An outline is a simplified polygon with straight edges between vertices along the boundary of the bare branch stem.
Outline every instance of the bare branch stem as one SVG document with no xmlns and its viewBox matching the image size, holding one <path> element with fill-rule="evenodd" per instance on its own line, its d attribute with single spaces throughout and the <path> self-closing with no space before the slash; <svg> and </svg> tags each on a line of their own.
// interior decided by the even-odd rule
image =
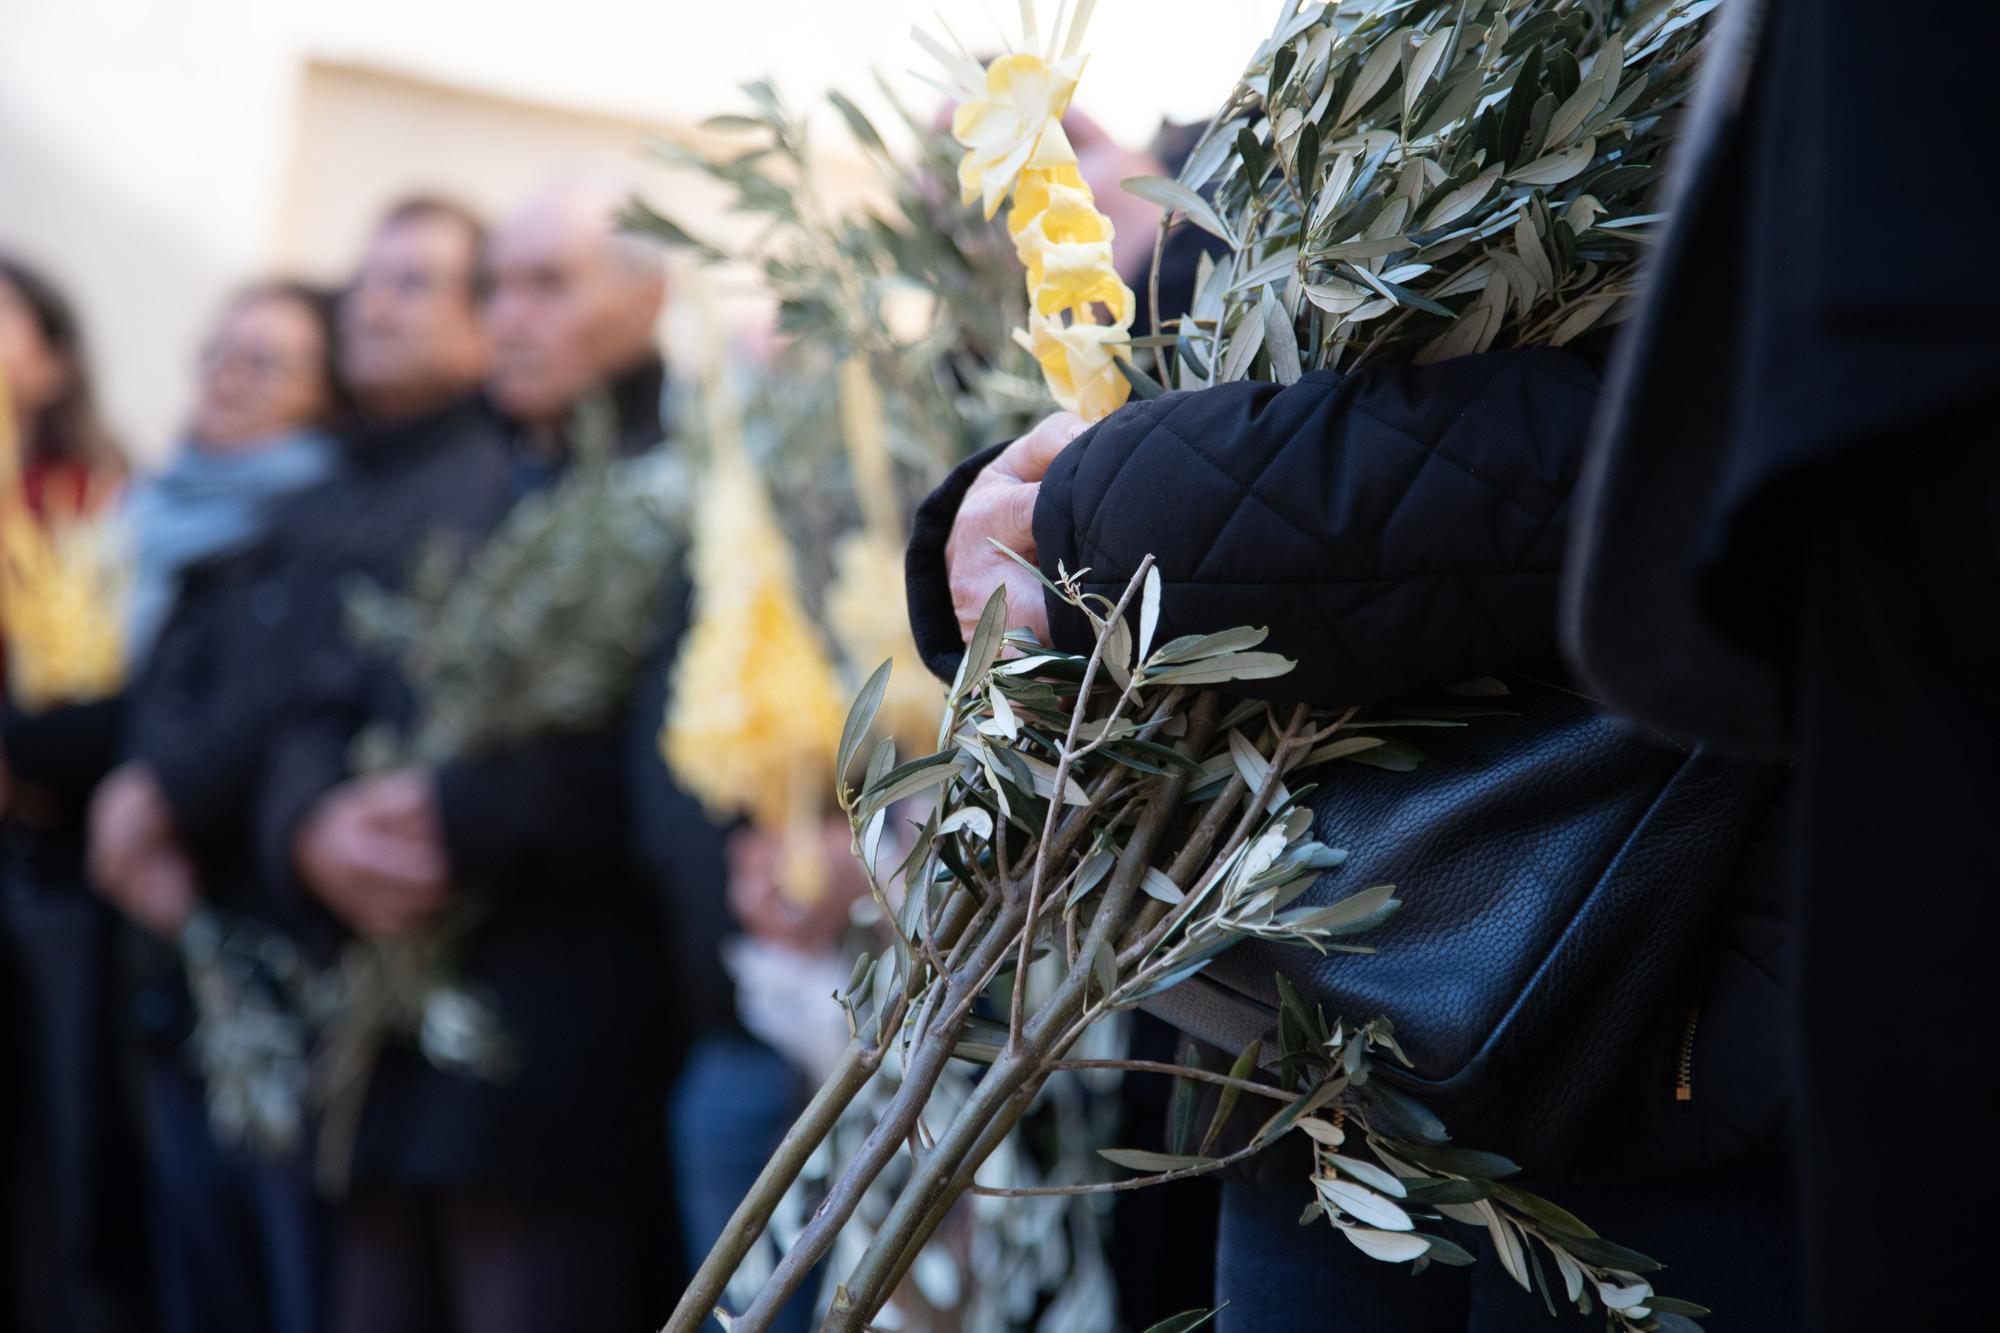
<svg viewBox="0 0 2000 1333">
<path fill-rule="evenodd" d="M 965 964 L 945 981 L 946 1000 L 953 1003 L 946 1018 L 916 1049 L 916 1058 L 905 1067 L 903 1082 L 850 1164 L 837 1180 L 749 1308 L 733 1324 L 738 1333 L 764 1333 L 787 1300 L 826 1253 L 872 1183 L 894 1157 L 921 1112 L 954 1049 L 960 1029 L 989 971 L 1003 957 L 1021 920 L 1019 907 L 1004 908 Z"/>
<path fill-rule="evenodd" d="M 880 1040 L 872 1051 L 858 1040 L 851 1042 L 838 1066 L 791 1128 L 729 1220 L 675 1308 L 662 1333 L 696 1333 L 722 1297 L 729 1280 L 766 1227 L 780 1200 L 856 1095 L 875 1074 L 881 1051 Z"/>
<path fill-rule="evenodd" d="M 1127 1059 L 1097 1059 L 1069 1060 L 1051 1061 L 1049 1069 L 1073 1071 L 1103 1069 L 1163 1074 L 1234 1088 L 1278 1101 L 1289 1102 L 1297 1099 L 1298 1094 L 1286 1092 L 1270 1085 L 1224 1075 L 1195 1066 L 1184 1066 L 1158 1061 Z"/>
<path fill-rule="evenodd" d="M 1023 1037 L 1029 955 L 1036 932 L 1042 891 L 1049 866 L 1059 815 L 1065 803 L 1069 775 L 1076 756 L 1078 735 L 1086 714 L 1092 686 L 1114 631 L 1154 563 L 1151 554 L 1144 557 L 1098 634 L 1078 689 L 1077 700 L 1055 772 L 1052 790 L 1030 882 L 1026 926 L 1020 942 L 1009 1018 L 1009 1051 L 1019 1051 Z M 1129 679 L 1120 701 L 1131 692 Z"/>
</svg>

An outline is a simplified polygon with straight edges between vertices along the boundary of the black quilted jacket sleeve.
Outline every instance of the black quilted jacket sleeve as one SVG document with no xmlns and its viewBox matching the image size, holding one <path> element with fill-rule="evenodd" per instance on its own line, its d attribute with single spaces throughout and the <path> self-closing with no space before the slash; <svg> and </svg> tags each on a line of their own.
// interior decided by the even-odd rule
<svg viewBox="0 0 2000 1333">
<path fill-rule="evenodd" d="M 1599 368 L 1592 358 L 1576 350 L 1539 348 L 1486 354 L 1426 366 L 1380 365 L 1354 373 L 1312 372 L 1291 387 L 1244 381 L 1128 405 L 1076 439 L 1051 466 L 1035 510 L 1034 533 L 1042 569 L 1088 570 L 1086 589 L 1116 597 L 1146 553 L 1154 554 L 1164 582 L 1160 639 L 1247 624 L 1270 629 L 1269 647 L 1299 661 L 1293 674 L 1243 688 L 1262 697 L 1330 704 L 1366 703 L 1557 656 L 1556 600 L 1571 494 L 1598 394 Z M 969 464 L 924 505 L 910 556 L 912 612 L 927 662 L 948 668 L 958 640 L 942 575 L 942 544 L 970 476 Z M 1081 613 L 1050 599 L 1051 630 L 1057 645 L 1080 650 L 1090 642 Z"/>
</svg>

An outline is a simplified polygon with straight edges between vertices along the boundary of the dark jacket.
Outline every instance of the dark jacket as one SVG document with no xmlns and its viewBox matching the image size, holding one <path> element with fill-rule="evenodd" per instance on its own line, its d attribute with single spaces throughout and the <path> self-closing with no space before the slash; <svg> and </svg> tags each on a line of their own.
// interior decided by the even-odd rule
<svg viewBox="0 0 2000 1333">
<path fill-rule="evenodd" d="M 1317 371 L 1290 387 L 1245 382 L 1128 405 L 1079 437 L 1053 461 L 1034 510 L 1034 535 L 1043 572 L 1088 570 L 1084 588 L 1116 598 L 1148 552 L 1162 571 L 1161 637 L 1253 624 L 1270 628 L 1268 647 L 1298 660 L 1291 674 L 1238 687 L 1243 694 L 1331 706 L 1377 703 L 1481 675 L 1524 668 L 1548 672 L 1557 654 L 1557 599 L 1574 487 L 1599 393 L 1596 364 L 1580 351 L 1524 348 L 1424 366 L 1381 365 L 1349 375 Z M 1677 1012 L 1656 1015 L 1659 1050 L 1597 1160 L 1606 1172 L 1645 1172 L 1767 1152 L 1786 1121 L 1776 1072 L 1755 1067 L 1781 1015 L 1782 992 L 1762 985 L 1787 932 L 1771 920 L 1780 882 L 1774 857 L 1747 862 L 1707 950 L 1716 960 L 1690 971 Z M 989 453 L 964 465 L 921 508 L 907 566 L 912 617 L 927 664 L 948 675 L 962 651 L 941 555 L 960 501 Z M 1726 1127 L 1631 1123 L 1671 1103 L 1684 1016 L 1698 1005 L 1708 1014 L 1703 1069 L 1747 1071 Z M 1051 634 L 1057 646 L 1081 652 L 1091 643 L 1081 615 L 1049 596 Z"/>
<path fill-rule="evenodd" d="M 1555 608 L 1568 505 L 1599 383 L 1592 359 L 1575 350 L 1531 349 L 1486 354 L 1430 366 L 1382 365 L 1349 375 L 1317 370 L 1290 387 L 1246 381 L 1131 403 L 1076 439 L 1052 464 L 1035 509 L 1034 534 L 1043 570 L 1087 570 L 1084 588 L 1117 598 L 1144 555 L 1153 554 L 1162 576 L 1161 637 L 1253 624 L 1271 630 L 1266 647 L 1298 660 L 1293 673 L 1242 687 L 1265 698 L 1365 704 L 1556 656 Z M 927 664 L 948 676 L 961 648 L 941 554 L 959 503 L 991 451 L 962 464 L 919 510 L 907 568 L 913 625 Z M 1088 628 L 1080 614 L 1050 596 L 1050 628 L 1057 646 L 1088 650 Z"/>
<path fill-rule="evenodd" d="M 177 830 L 192 851 L 224 855 L 244 843 L 266 763 L 266 744 L 307 681 L 302 668 L 343 643 L 339 582 L 352 572 L 392 586 L 405 576 L 414 535 L 435 530 L 461 533 L 470 542 L 509 504 L 504 428 L 481 399 L 472 398 L 407 423 L 359 429 L 342 442 L 342 471 L 275 508 L 266 538 L 246 552 L 195 567 L 185 574 L 181 597 L 131 695 L 125 751 L 155 769 L 173 812 Z"/>
<path fill-rule="evenodd" d="M 486 913 L 465 942 L 460 971 L 495 1004 L 519 1068 L 510 1079 L 494 1082 L 440 1072 L 411 1049 L 391 1049 L 376 1068 L 356 1148 L 355 1176 L 593 1190 L 650 1188 L 665 1070 L 657 919 L 631 874 L 622 723 L 598 733 L 546 738 L 440 767 L 434 776 L 446 854 L 454 882 L 478 893 Z M 298 683 L 275 732 L 264 741 L 254 821 L 260 876 L 268 890 L 302 898 L 289 855 L 292 837 L 314 804 L 348 776 L 352 738 L 371 721 L 408 722 L 417 704 L 396 663 L 356 649 L 342 629 L 342 589 L 356 572 L 399 586 L 421 546 L 441 534 L 464 536 L 469 551 L 495 527 L 523 492 L 554 474 L 524 459 L 499 423 L 469 408 L 432 429 L 362 446 L 349 473 L 329 486 L 289 540 L 296 551 L 277 579 L 298 642 L 287 662 Z M 641 406 L 624 423 L 633 442 L 657 442 L 658 363 L 620 398 Z"/>
<path fill-rule="evenodd" d="M 1596 440 L 1580 489 L 1563 615 L 1567 649 L 1597 698 L 1677 737 L 1763 754 L 1788 746 L 1788 668 L 1809 534 L 1803 524 L 1803 486 L 1834 462 L 1874 449 L 1881 469 L 1895 468 L 1889 449 L 1951 437 L 1944 417 L 1990 404 L 2000 356 L 2000 267 L 1967 263 L 1946 282 L 1914 265 L 1870 261 L 1895 216 L 1891 203 L 1856 193 L 1855 162 L 1887 162 L 1905 180 L 1948 180 L 1962 170 L 1971 128 L 1993 121 L 1993 82 L 1973 69 L 1978 54 L 2000 44 L 2000 5 L 1949 5 L 1951 60 L 1932 43 L 1899 34 L 1877 41 L 1878 10 L 1858 0 L 1814 4 L 1738 0 L 1724 7 L 1661 205 L 1670 218 L 1647 280 L 1647 296 L 1617 348 Z M 1975 211 L 1942 209 L 1924 222 L 1925 248 L 1936 254 L 1977 254 L 1990 243 L 1990 227 Z"/>
</svg>

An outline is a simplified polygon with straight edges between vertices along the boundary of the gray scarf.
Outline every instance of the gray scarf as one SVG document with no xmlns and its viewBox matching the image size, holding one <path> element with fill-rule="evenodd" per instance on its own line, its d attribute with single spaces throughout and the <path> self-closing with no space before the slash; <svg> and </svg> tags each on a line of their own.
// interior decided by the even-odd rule
<svg viewBox="0 0 2000 1333">
<path fill-rule="evenodd" d="M 308 430 L 287 434 L 259 448 L 214 452 L 186 442 L 169 468 L 134 485 L 127 511 L 136 559 L 128 624 L 128 660 L 135 668 L 145 660 L 178 599 L 182 577 L 191 567 L 249 547 L 262 535 L 271 509 L 277 502 L 329 474 L 336 461 L 336 448 L 328 435 Z"/>
</svg>

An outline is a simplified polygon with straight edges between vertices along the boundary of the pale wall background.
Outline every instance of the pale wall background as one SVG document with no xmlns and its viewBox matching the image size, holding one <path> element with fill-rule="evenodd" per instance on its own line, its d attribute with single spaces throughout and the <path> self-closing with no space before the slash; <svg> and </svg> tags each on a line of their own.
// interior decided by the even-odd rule
<svg viewBox="0 0 2000 1333">
<path fill-rule="evenodd" d="M 223 293 L 242 280 L 282 266 L 330 279 L 343 272 L 369 220 L 387 200 L 410 187 L 440 187 L 496 212 L 550 176 L 575 169 L 619 175 L 698 223 L 713 208 L 683 178 L 647 163 L 639 149 L 648 133 L 685 138 L 702 117 L 740 105 L 736 84 L 766 74 L 800 107 L 836 85 L 876 112 L 870 69 L 879 69 L 918 107 L 935 98 L 907 72 L 930 64 L 907 34 L 948 23 L 972 49 L 990 52 L 1018 21 L 1006 0 L 145 0 L 0 0 L 0 244 L 47 269 L 83 308 L 110 417 L 138 456 L 156 461 L 168 448 L 185 402 L 198 334 Z M 1087 45 L 1093 56 L 1077 103 L 1127 141 L 1145 142 L 1161 120 L 1206 117 L 1274 19 L 1274 0 L 1100 0 Z M 840 139 L 829 112 L 822 142 Z"/>
</svg>

